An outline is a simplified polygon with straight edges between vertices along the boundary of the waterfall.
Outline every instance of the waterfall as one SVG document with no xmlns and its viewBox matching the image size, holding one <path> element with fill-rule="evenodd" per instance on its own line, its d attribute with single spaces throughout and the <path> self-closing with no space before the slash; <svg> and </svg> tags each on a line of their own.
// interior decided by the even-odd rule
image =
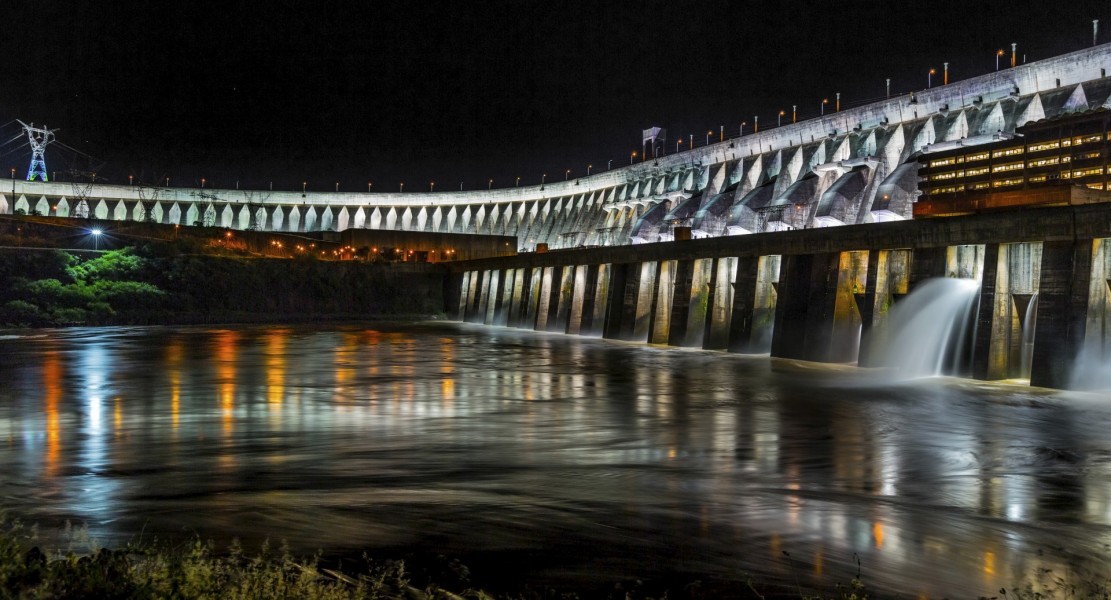
<svg viewBox="0 0 1111 600">
<path fill-rule="evenodd" d="M 979 295 L 979 282 L 969 279 L 942 278 L 925 281 L 891 309 L 885 326 L 874 333 L 870 350 L 875 365 L 890 368 L 898 378 L 925 377 L 961 373 L 968 370 L 971 352 L 967 352 L 973 336 L 975 314 Z"/>
<path fill-rule="evenodd" d="M 1038 295 L 1036 291 L 1028 302 L 1021 327 L 1021 347 L 1020 378 L 1030 378 L 1031 374 L 1038 300 Z"/>
</svg>

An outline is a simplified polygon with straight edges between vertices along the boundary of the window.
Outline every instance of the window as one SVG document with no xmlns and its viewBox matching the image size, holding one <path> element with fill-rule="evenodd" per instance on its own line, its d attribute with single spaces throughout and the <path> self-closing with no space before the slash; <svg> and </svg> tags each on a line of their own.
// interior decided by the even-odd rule
<svg viewBox="0 0 1111 600">
<path fill-rule="evenodd" d="M 999 157 L 1003 157 L 1019 155 L 1024 152 L 1024 148 L 1020 146 L 1016 147 L 1008 148 L 993 151 L 990 155 L 994 158 Z"/>
<path fill-rule="evenodd" d="M 991 168 L 993 173 L 1004 172 L 1023 169 L 1024 163 L 1020 161 L 1020 162 L 1009 163 L 1005 164 L 995 165 Z"/>
<path fill-rule="evenodd" d="M 1099 175 L 1103 173 L 1103 167 L 1093 167 L 1093 168 L 1073 170 L 1071 174 L 1072 178 L 1076 178 L 1085 177 L 1093 175 Z"/>
<path fill-rule="evenodd" d="M 965 187 L 964 185 L 954 185 L 952 186 L 948 186 L 935 189 L 931 192 L 931 195 L 936 195 L 952 193 L 964 191 Z"/>
<path fill-rule="evenodd" d="M 989 182 L 980 182 L 972 184 L 969 187 L 970 190 L 981 190 L 989 188 L 990 186 Z"/>
<path fill-rule="evenodd" d="M 1042 174 L 1040 175 L 1035 175 L 1028 178 L 1029 183 L 1039 183 L 1047 181 L 1047 175 Z"/>
<path fill-rule="evenodd" d="M 989 157 L 989 153 L 985 151 L 986 152 L 982 152 L 974 154 L 966 155 L 965 158 L 968 162 L 972 162 L 986 159 Z"/>
<path fill-rule="evenodd" d="M 1088 188 L 1096 190 L 1103 190 L 1104 188 L 1104 184 L 1102 183 L 1090 183 L 1086 185 Z"/>
<path fill-rule="evenodd" d="M 932 161 L 928 164 L 931 168 L 936 167 L 940 167 L 955 164 L 955 159 L 951 157 L 949 158 L 941 159 Z"/>
<path fill-rule="evenodd" d="M 1020 177 L 1016 178 L 997 180 L 992 182 L 992 187 L 996 188 L 1003 187 L 1007 187 L 1021 184 L 1024 180 Z"/>
<path fill-rule="evenodd" d="M 1054 141 L 1032 144 L 1029 147 L 1029 152 L 1038 152 L 1046 150 L 1055 149 L 1060 148 L 1060 140 L 1054 140 Z"/>
<path fill-rule="evenodd" d="M 965 175 L 970 177 L 984 174 L 989 172 L 989 168 L 985 166 L 986 167 L 980 167 L 968 169 L 964 172 Z"/>
<path fill-rule="evenodd" d="M 1059 157 L 1054 156 L 1038 159 L 1030 160 L 1028 164 L 1030 168 L 1051 165 L 1055 165 L 1059 163 L 1060 159 Z"/>
</svg>

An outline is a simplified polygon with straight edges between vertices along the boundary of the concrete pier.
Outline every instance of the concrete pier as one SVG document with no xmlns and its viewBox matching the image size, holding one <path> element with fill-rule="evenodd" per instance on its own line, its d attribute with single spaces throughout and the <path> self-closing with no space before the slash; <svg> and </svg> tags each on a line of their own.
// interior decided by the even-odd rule
<svg viewBox="0 0 1111 600">
<path fill-rule="evenodd" d="M 460 275 L 449 279 L 459 287 L 459 319 L 500 325 L 500 306 L 490 307 L 491 297 L 509 305 L 506 323 L 516 326 L 654 344 L 743 352 L 770 352 L 771 356 L 822 362 L 869 364 L 866 346 L 869 332 L 884 325 L 889 309 L 931 277 L 956 277 L 977 280 L 981 283 L 976 333 L 972 343 L 972 376 L 985 380 L 1029 377 L 1032 385 L 1065 388 L 1072 382 L 1074 359 L 1083 348 L 1111 358 L 1111 204 L 1095 204 L 933 219 L 616 247 L 570 250 L 449 263 Z M 519 306 L 526 289 L 532 289 L 536 299 Z M 542 281 L 525 286 L 528 272 Z"/>
</svg>

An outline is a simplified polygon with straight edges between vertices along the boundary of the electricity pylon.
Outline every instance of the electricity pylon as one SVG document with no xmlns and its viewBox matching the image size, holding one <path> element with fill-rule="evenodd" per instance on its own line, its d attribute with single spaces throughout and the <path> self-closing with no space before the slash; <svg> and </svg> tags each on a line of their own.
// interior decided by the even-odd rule
<svg viewBox="0 0 1111 600">
<path fill-rule="evenodd" d="M 32 157 L 27 176 L 27 181 L 33 181 L 38 175 L 43 182 L 47 182 L 48 178 L 45 166 L 44 154 L 46 146 L 53 142 L 55 138 L 54 134 L 56 130 L 45 129 L 45 126 L 41 128 L 36 128 L 33 124 L 27 124 L 17 120 L 24 129 L 28 136 L 32 150 Z"/>
</svg>

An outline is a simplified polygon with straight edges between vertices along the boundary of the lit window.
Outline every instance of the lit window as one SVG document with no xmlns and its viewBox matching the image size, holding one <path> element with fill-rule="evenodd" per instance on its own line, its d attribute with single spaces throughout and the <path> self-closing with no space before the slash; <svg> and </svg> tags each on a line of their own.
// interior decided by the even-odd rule
<svg viewBox="0 0 1111 600">
<path fill-rule="evenodd" d="M 1021 162 L 1010 163 L 997 165 L 992 166 L 992 173 L 1004 172 L 1023 169 L 1025 163 Z"/>
<path fill-rule="evenodd" d="M 985 151 L 979 153 L 967 155 L 965 157 L 968 162 L 983 160 L 989 158 L 989 153 Z"/>
<path fill-rule="evenodd" d="M 1048 177 L 1044 174 L 1040 174 L 1042 175 L 1037 175 L 1029 177 L 1028 181 L 1032 183 L 1036 183 L 1045 182 Z"/>
<path fill-rule="evenodd" d="M 1015 147 L 997 150 L 993 151 L 991 155 L 993 158 L 998 157 L 1002 157 L 1018 155 L 1024 153 L 1024 148 L 1020 146 L 1019 147 Z"/>
<path fill-rule="evenodd" d="M 1036 144 L 1032 144 L 1029 148 L 1029 152 L 1036 152 L 1053 149 L 1056 149 L 1060 147 L 1060 140 L 1055 140 L 1053 141 L 1040 143 Z"/>
<path fill-rule="evenodd" d="M 1012 186 L 1021 184 L 1023 182 L 1023 178 L 1019 177 L 1020 178 L 1013 178 L 993 181 L 991 186 L 996 188 Z"/>
<path fill-rule="evenodd" d="M 939 167 L 951 165 L 955 162 L 953 158 L 945 158 L 947 159 L 942 159 L 931 161 L 929 165 L 931 167 Z"/>
<path fill-rule="evenodd" d="M 989 188 L 990 186 L 989 182 L 979 182 L 971 185 L 970 188 L 972 190 L 980 190 Z"/>
<path fill-rule="evenodd" d="M 1029 161 L 1029 167 L 1038 167 L 1050 165 L 1054 165 L 1058 164 L 1060 160 L 1059 157 L 1053 156 L 1055 157 L 1048 157 Z"/>
<path fill-rule="evenodd" d="M 1104 184 L 1102 183 L 1090 183 L 1086 185 L 1088 188 L 1096 190 L 1103 190 L 1104 188 Z"/>
<path fill-rule="evenodd" d="M 989 167 L 979 167 L 972 169 L 967 169 L 964 174 L 967 176 L 975 176 L 984 174 L 989 172 Z"/>
</svg>

